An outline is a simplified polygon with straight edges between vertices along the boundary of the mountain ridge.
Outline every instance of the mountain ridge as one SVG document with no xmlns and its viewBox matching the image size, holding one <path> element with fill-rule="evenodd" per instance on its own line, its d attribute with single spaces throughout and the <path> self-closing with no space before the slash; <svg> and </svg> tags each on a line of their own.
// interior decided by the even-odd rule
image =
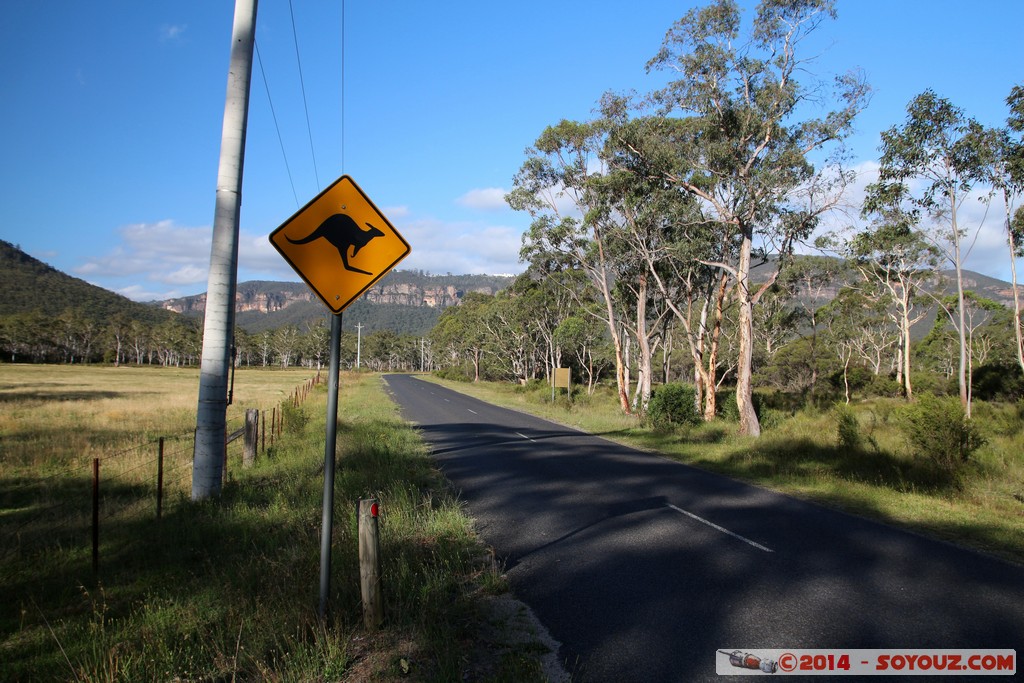
<svg viewBox="0 0 1024 683">
<path fill-rule="evenodd" d="M 492 295 L 512 284 L 514 276 L 492 275 L 433 275 L 418 271 L 393 271 L 371 288 L 344 312 L 350 319 L 354 318 L 370 332 L 382 329 L 414 334 L 425 334 L 432 328 L 444 309 L 458 304 L 467 292 L 478 292 Z M 255 280 L 238 283 L 236 291 L 236 323 L 248 332 L 255 333 L 289 324 L 301 325 L 330 315 L 326 308 L 304 283 Z M 192 317 L 201 316 L 205 310 L 206 292 L 200 294 L 153 302 L 164 309 Z"/>
</svg>

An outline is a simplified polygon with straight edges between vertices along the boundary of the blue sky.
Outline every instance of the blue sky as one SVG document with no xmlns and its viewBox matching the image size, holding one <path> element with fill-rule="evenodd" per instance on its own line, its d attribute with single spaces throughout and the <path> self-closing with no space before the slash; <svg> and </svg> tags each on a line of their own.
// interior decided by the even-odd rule
<svg viewBox="0 0 1024 683">
<path fill-rule="evenodd" d="M 653 90 L 664 76 L 645 74 L 644 64 L 659 48 L 667 28 L 698 2 L 622 1 L 480 3 L 346 0 L 344 16 L 344 100 L 342 96 L 342 2 L 334 0 L 260 0 L 256 37 L 261 62 L 254 65 L 241 217 L 239 279 L 299 280 L 267 240 L 267 235 L 343 172 L 352 176 L 411 244 L 413 251 L 400 267 L 438 273 L 512 273 L 522 271 L 517 252 L 529 219 L 508 209 L 502 200 L 530 145 L 546 126 L 565 118 L 587 119 L 603 91 Z M 0 237 L 68 273 L 141 301 L 205 292 L 234 0 L 100 0 L 6 0 L 0 10 L 0 137 Z M 1024 83 L 1024 3 L 1014 0 L 838 0 L 838 20 L 825 23 L 815 36 L 816 72 L 822 76 L 862 67 L 875 91 L 850 143 L 858 164 L 869 179 L 881 131 L 904 120 L 906 103 L 929 87 L 987 125 L 1005 123 L 1005 98 L 1015 83 Z M 1008 279 L 1009 263 L 1000 238 L 999 210 L 990 213 L 968 265 L 984 273 Z"/>
</svg>

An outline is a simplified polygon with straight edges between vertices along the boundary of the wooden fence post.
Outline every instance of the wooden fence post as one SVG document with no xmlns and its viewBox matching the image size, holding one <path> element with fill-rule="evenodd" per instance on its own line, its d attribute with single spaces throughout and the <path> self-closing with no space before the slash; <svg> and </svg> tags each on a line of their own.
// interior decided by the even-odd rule
<svg viewBox="0 0 1024 683">
<path fill-rule="evenodd" d="M 243 452 L 243 467 L 246 468 L 252 467 L 255 462 L 258 431 L 258 410 L 254 409 L 247 409 L 245 416 L 244 449 Z"/>
<path fill-rule="evenodd" d="M 275 437 L 277 417 L 277 408 L 275 405 L 272 409 L 271 422 L 271 447 L 273 446 Z"/>
<path fill-rule="evenodd" d="M 383 620 L 383 605 L 379 548 L 378 504 L 375 499 L 359 500 L 358 517 L 358 544 L 360 571 L 361 594 L 363 605 L 364 624 L 367 629 L 374 630 L 379 627 Z"/>
</svg>

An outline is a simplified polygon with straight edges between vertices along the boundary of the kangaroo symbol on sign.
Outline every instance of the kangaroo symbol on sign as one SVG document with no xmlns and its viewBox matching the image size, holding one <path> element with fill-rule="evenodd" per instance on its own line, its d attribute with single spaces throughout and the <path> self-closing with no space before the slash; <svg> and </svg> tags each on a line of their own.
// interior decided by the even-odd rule
<svg viewBox="0 0 1024 683">
<path fill-rule="evenodd" d="M 334 214 L 322 222 L 319 227 L 306 237 L 296 240 L 286 237 L 289 242 L 297 245 L 306 244 L 322 237 L 338 249 L 346 270 L 367 275 L 373 275 L 373 273 L 351 266 L 348 260 L 349 256 L 348 252 L 351 247 L 353 259 L 372 239 L 384 236 L 385 233 L 368 223 L 369 230 L 364 230 L 349 216 L 345 214 Z"/>
</svg>

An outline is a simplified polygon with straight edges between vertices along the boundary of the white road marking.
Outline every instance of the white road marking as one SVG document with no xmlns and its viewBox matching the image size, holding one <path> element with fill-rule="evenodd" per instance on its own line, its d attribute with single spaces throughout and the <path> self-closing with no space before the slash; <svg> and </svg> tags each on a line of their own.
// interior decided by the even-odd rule
<svg viewBox="0 0 1024 683">
<path fill-rule="evenodd" d="M 668 507 L 695 520 L 713 528 L 721 532 L 740 540 L 756 548 L 765 552 L 774 552 L 773 550 L 722 527 L 681 508 L 668 503 Z"/>
<path fill-rule="evenodd" d="M 528 440 L 532 442 L 536 442 L 535 440 L 527 436 L 522 434 L 523 433 L 516 432 L 516 434 L 524 439 Z"/>
<path fill-rule="evenodd" d="M 473 415 L 477 415 L 479 414 L 475 411 L 471 409 L 467 409 L 468 411 L 469 412 L 475 414 Z"/>
</svg>

